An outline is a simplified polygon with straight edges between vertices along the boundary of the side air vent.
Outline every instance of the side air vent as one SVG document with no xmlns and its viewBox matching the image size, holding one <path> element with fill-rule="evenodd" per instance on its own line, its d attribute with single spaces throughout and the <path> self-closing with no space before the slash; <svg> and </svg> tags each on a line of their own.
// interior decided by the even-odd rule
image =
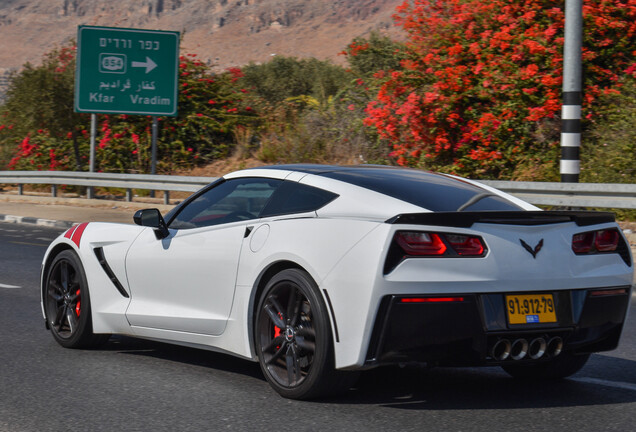
<svg viewBox="0 0 636 432">
<path fill-rule="evenodd" d="M 94 249 L 95 256 L 96 256 L 101 266 L 116 288 L 123 297 L 129 298 L 128 294 L 121 284 L 108 264 L 105 258 L 102 246 Z"/>
</svg>

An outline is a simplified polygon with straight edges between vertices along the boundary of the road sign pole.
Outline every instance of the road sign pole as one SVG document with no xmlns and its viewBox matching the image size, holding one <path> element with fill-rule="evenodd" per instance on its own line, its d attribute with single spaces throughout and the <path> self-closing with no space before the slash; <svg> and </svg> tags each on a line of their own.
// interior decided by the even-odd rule
<svg viewBox="0 0 636 432">
<path fill-rule="evenodd" d="M 152 116 L 152 128 L 151 151 L 151 174 L 156 174 L 157 154 L 157 147 L 158 125 L 158 120 L 156 116 Z M 152 190 L 150 196 L 154 198 L 154 190 Z"/>
<path fill-rule="evenodd" d="M 156 116 L 176 116 L 178 103 L 179 53 L 180 32 L 88 26 L 78 26 L 75 91 L 75 102 L 74 107 L 76 112 L 91 113 L 91 167 L 89 171 L 94 172 L 94 161 L 96 121 L 96 114 L 121 114 L 148 115 L 153 117 L 152 130 L 152 150 L 151 172 L 156 175 L 158 121 Z M 91 187 L 89 193 L 91 198 L 93 192 Z"/>
<path fill-rule="evenodd" d="M 96 141 L 97 119 L 97 114 L 93 113 L 91 114 L 90 141 L 90 149 L 89 170 L 91 173 L 95 171 L 95 155 Z M 94 196 L 94 190 L 92 186 L 89 186 L 87 190 L 87 198 L 91 200 Z"/>
<path fill-rule="evenodd" d="M 152 149 L 151 174 L 156 174 L 157 154 L 157 148 L 158 126 L 158 119 L 155 115 L 152 118 L 152 138 L 151 143 Z"/>
<path fill-rule="evenodd" d="M 565 0 L 565 29 L 563 71 L 563 95 L 561 141 L 561 157 L 560 166 L 561 182 L 579 182 L 580 166 L 581 122 L 582 87 L 582 37 L 583 31 L 582 0 Z"/>
</svg>

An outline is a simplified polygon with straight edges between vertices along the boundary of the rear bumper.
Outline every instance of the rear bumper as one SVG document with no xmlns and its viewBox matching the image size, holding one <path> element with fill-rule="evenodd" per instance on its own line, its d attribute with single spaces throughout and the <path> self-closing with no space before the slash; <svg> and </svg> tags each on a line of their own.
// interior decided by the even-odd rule
<svg viewBox="0 0 636 432">
<path fill-rule="evenodd" d="M 557 322 L 542 324 L 509 324 L 505 306 L 505 293 L 456 295 L 462 301 L 440 302 L 404 303 L 402 299 L 409 296 L 390 295 L 383 298 L 380 304 L 364 366 L 414 362 L 445 366 L 465 366 L 496 365 L 508 362 L 538 362 L 548 360 L 560 351 L 580 354 L 613 350 L 618 344 L 631 297 L 630 286 L 596 289 L 553 291 Z M 498 356 L 493 349 L 498 342 L 523 345 L 524 340 L 529 346 L 533 341 L 538 344 L 542 341 L 560 341 L 559 351 L 552 346 L 539 356 Z"/>
</svg>

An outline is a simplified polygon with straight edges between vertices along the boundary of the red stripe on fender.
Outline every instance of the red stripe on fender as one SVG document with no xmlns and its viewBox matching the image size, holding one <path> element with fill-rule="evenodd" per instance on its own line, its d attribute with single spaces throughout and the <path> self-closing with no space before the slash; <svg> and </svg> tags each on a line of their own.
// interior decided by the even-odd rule
<svg viewBox="0 0 636 432">
<path fill-rule="evenodd" d="M 70 239 L 73 233 L 77 227 L 77 225 L 68 229 L 66 233 L 64 235 L 65 238 Z"/>
<path fill-rule="evenodd" d="M 74 232 L 73 232 L 71 240 L 72 240 L 79 248 L 82 235 L 88 224 L 89 223 L 83 223 L 79 225 L 78 225 Z"/>
</svg>

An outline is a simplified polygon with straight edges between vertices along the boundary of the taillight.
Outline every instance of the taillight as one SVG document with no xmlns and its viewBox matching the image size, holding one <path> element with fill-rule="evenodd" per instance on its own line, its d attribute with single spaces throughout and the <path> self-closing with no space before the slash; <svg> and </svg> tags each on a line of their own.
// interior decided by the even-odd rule
<svg viewBox="0 0 636 432">
<path fill-rule="evenodd" d="M 572 250 L 577 254 L 590 254 L 608 252 L 616 252 L 620 243 L 620 234 L 616 228 L 611 229 L 608 229 L 575 234 L 572 239 Z"/>
<path fill-rule="evenodd" d="M 436 258 L 440 257 L 447 258 L 473 258 L 484 257 L 487 252 L 487 247 L 483 239 L 479 236 L 460 234 L 437 232 L 413 231 L 397 231 L 389 248 L 384 268 L 384 274 L 390 274 L 405 258 Z"/>
<path fill-rule="evenodd" d="M 422 232 L 410 232 L 402 231 L 397 233 L 396 238 L 395 238 L 397 242 L 407 255 L 419 256 L 436 255 L 442 255 L 446 252 L 447 248 L 443 241 L 440 238 L 438 234 Z"/>
<path fill-rule="evenodd" d="M 483 256 L 486 250 L 483 240 L 478 236 L 465 235 L 446 233 L 418 232 L 419 231 L 397 231 L 395 237 L 395 241 L 406 256 Z"/>
</svg>

